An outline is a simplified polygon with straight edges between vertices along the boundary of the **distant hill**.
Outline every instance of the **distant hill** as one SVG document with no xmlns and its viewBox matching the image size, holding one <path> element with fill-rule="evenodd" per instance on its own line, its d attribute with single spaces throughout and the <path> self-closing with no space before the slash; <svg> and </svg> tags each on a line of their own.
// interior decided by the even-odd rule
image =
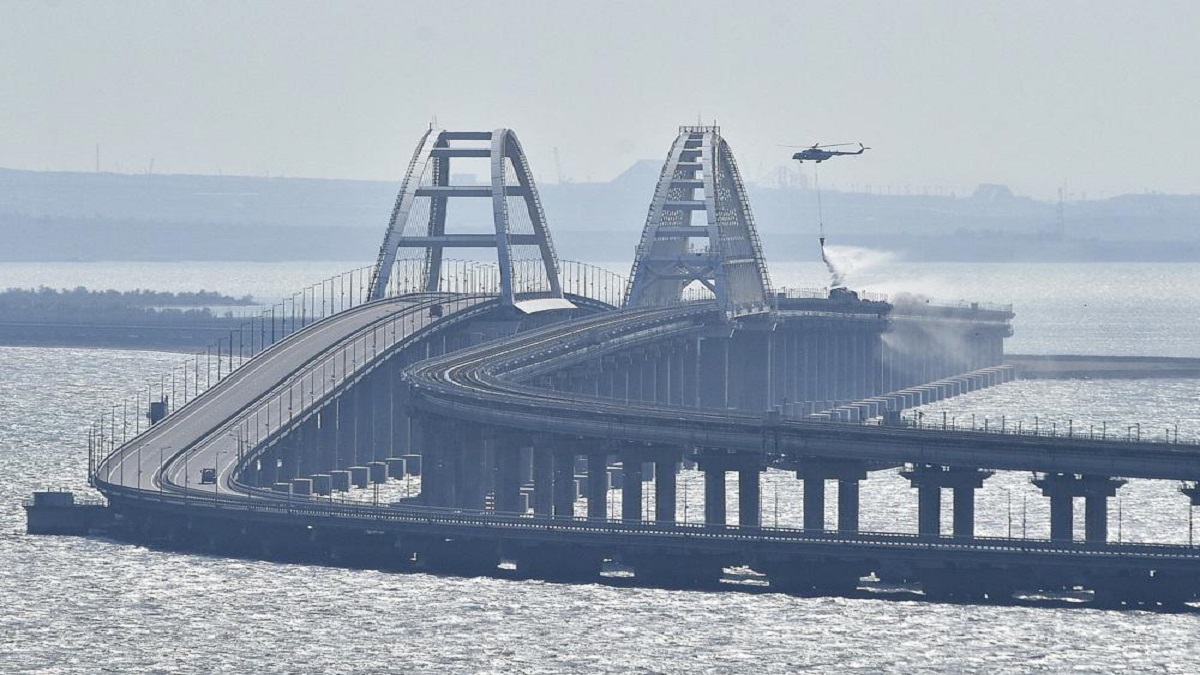
<svg viewBox="0 0 1200 675">
<path fill-rule="evenodd" d="M 0 169 L 0 261 L 101 260 L 300 260 L 361 259 L 374 257 L 393 205 L 398 182 L 216 176 L 38 172 Z M 983 185 L 971 196 L 886 195 L 828 191 L 822 194 L 826 232 L 834 242 L 889 250 L 909 260 L 1200 260 L 1200 196 L 1145 194 L 1066 204 L 1060 221 L 1057 204 L 1013 195 L 1005 186 Z M 608 183 L 541 184 L 539 189 L 559 254 L 566 259 L 631 260 L 659 172 L 660 162 L 645 159 Z M 752 185 L 747 189 L 768 260 L 816 260 L 816 193 L 803 187 Z"/>
</svg>

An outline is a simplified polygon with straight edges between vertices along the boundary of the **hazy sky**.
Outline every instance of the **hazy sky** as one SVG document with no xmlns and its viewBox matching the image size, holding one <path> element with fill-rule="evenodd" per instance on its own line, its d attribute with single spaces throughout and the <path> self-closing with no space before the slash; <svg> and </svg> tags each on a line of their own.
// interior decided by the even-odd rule
<svg viewBox="0 0 1200 675">
<path fill-rule="evenodd" d="M 1020 193 L 1049 197 L 1064 181 L 1070 193 L 1094 198 L 1128 191 L 1200 192 L 1200 83 L 1200 2 L 963 2 L 667 2 L 461 2 L 442 0 L 419 2 L 151 2 L 7 0 L 0 4 L 0 167 L 93 171 L 97 143 L 104 170 L 172 172 L 271 175 L 399 180 L 420 134 L 434 117 L 447 129 L 515 128 L 541 181 L 555 180 L 554 147 L 567 178 L 607 180 L 639 158 L 663 159 L 680 124 L 717 120 L 748 178 L 765 179 L 791 155 L 785 144 L 861 141 L 875 148 L 862 157 L 822 164 L 822 183 L 968 189 L 980 182 L 1006 183 Z"/>
</svg>

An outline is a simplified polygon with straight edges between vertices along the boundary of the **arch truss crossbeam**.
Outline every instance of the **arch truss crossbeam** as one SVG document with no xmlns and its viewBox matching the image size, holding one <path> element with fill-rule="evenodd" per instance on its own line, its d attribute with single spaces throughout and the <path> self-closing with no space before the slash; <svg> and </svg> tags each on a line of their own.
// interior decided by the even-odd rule
<svg viewBox="0 0 1200 675">
<path fill-rule="evenodd" d="M 444 254 L 447 248 L 495 248 L 499 271 L 499 292 L 503 303 L 526 312 L 573 307 L 563 296 L 555 252 L 542 205 L 525 155 L 514 132 L 503 128 L 492 131 L 449 131 L 430 128 L 421 138 L 402 182 L 372 277 L 371 299 L 387 297 L 397 259 L 424 257 L 419 289 L 430 292 L 445 290 Z M 471 173 L 452 173 L 452 168 L 471 161 L 476 166 L 487 160 L 488 184 L 474 184 Z M 471 200 L 490 200 L 490 224 L 482 209 L 468 210 L 468 219 L 455 219 L 455 207 Z"/>
<path fill-rule="evenodd" d="M 660 174 L 631 273 L 631 282 L 625 300 L 626 306 L 643 307 L 677 304 L 693 293 L 711 294 L 728 317 L 769 312 L 770 280 L 744 186 L 732 153 L 716 126 L 682 126 Z"/>
</svg>

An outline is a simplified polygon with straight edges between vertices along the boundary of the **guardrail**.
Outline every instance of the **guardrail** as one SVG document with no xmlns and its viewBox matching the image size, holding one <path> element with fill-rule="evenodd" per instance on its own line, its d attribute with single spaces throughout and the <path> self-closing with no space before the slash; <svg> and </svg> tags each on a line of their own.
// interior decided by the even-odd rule
<svg viewBox="0 0 1200 675">
<path fill-rule="evenodd" d="M 1073 419 L 1064 420 L 1060 427 L 1060 420 L 1043 420 L 1040 416 L 1034 415 L 1032 425 L 1027 425 L 1023 418 L 1010 423 L 1007 415 L 1001 415 L 998 422 L 986 416 L 963 415 L 959 424 L 960 416 L 944 412 L 939 415 L 916 411 L 900 415 L 903 426 L 920 430 L 988 433 L 1037 438 L 1050 438 L 1107 443 L 1151 443 L 1195 446 L 1200 444 L 1200 439 L 1179 437 L 1179 425 L 1161 427 L 1136 423 L 1109 426 L 1108 422 L 1092 423 L 1085 428 L 1081 424 L 1077 430 Z M 878 419 L 870 421 L 834 423 L 869 424 L 879 424 Z"/>
</svg>

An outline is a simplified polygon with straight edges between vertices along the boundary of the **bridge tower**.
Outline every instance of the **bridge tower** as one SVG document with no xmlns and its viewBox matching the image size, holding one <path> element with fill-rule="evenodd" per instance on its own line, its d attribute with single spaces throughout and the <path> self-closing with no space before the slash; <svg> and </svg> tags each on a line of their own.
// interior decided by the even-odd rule
<svg viewBox="0 0 1200 675">
<path fill-rule="evenodd" d="M 681 126 L 662 169 L 632 269 L 625 305 L 632 307 L 660 306 L 680 303 L 686 290 L 696 282 L 713 294 L 720 308 L 730 317 L 764 312 L 769 310 L 770 283 L 762 250 L 756 231 L 745 188 L 732 153 L 716 126 Z M 698 213 L 705 215 L 703 220 L 693 217 Z"/>
<path fill-rule="evenodd" d="M 513 131 L 503 128 L 492 131 L 450 131 L 431 128 L 422 136 L 403 179 L 371 279 L 370 299 L 386 297 L 396 261 L 405 248 L 424 258 L 419 289 L 438 292 L 446 248 L 495 248 L 499 269 L 499 293 L 503 303 L 527 312 L 574 307 L 563 296 L 557 260 L 543 210 L 529 166 L 518 139 Z M 479 222 L 458 223 L 459 232 L 447 232 L 448 224 L 456 225 L 450 204 L 472 199 L 490 199 L 490 223 L 481 227 Z M 488 160 L 491 178 L 487 185 L 451 184 L 453 160 Z M 484 212 L 476 206 L 476 217 Z"/>
</svg>

